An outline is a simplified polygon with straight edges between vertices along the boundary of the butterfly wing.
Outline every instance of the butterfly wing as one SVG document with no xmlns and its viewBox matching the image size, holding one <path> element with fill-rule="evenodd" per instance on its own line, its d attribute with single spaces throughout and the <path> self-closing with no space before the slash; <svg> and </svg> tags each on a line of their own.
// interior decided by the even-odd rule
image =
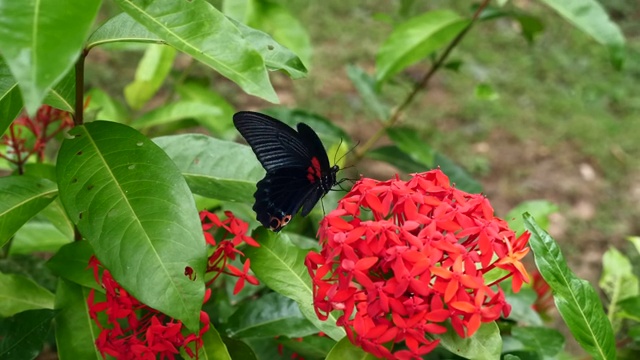
<svg viewBox="0 0 640 360">
<path fill-rule="evenodd" d="M 243 111 L 235 114 L 233 118 L 234 125 L 246 140 L 267 172 L 286 167 L 296 166 L 303 167 L 307 166 L 312 156 L 309 145 L 304 142 L 307 140 L 292 128 L 278 120 L 266 115 L 253 112 Z M 312 133 L 314 132 L 309 128 Z"/>
<path fill-rule="evenodd" d="M 264 179 L 258 182 L 256 191 L 254 195 L 256 200 L 253 209 L 257 215 L 257 220 L 261 222 L 265 227 L 277 232 L 288 223 L 304 204 L 305 210 L 309 205 L 311 209 L 324 193 L 317 191 L 321 188 L 316 184 L 312 183 L 306 178 L 307 170 L 303 168 L 281 168 L 267 173 Z M 307 215 L 308 211 L 305 213 L 303 210 L 303 215 Z"/>
</svg>

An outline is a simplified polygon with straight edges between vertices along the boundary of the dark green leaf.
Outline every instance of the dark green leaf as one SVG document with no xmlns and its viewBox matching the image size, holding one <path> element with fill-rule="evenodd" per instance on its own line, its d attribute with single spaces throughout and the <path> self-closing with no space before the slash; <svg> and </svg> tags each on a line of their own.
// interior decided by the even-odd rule
<svg viewBox="0 0 640 360">
<path fill-rule="evenodd" d="M 277 42 L 268 34 L 245 25 L 243 23 L 230 19 L 240 31 L 251 46 L 262 55 L 266 66 L 271 70 L 284 70 L 291 78 L 296 79 L 302 78 L 307 76 L 307 70 L 301 59 L 289 49 Z"/>
<path fill-rule="evenodd" d="M 454 354 L 469 359 L 478 360 L 487 359 L 499 359 L 502 348 L 502 342 L 499 329 L 495 322 L 483 323 L 478 330 L 473 336 L 466 338 L 460 338 L 450 325 L 447 324 L 448 331 L 443 334 L 435 335 L 435 337 L 440 339 L 440 344 L 445 348 Z"/>
<path fill-rule="evenodd" d="M 170 71 L 172 67 L 176 54 L 175 49 L 169 46 L 149 44 L 142 58 L 138 64 L 135 75 L 134 81 L 126 86 L 124 90 L 125 98 L 129 106 L 135 110 L 142 108 L 156 93 L 160 88 Z"/>
<path fill-rule="evenodd" d="M 404 152 L 396 145 L 390 145 L 386 146 L 380 147 L 366 153 L 366 157 L 376 160 L 386 162 L 396 167 L 400 170 L 406 173 L 414 173 L 426 171 L 429 167 L 415 160 L 410 156 Z"/>
<path fill-rule="evenodd" d="M 27 176 L 7 176 L 5 177 L 0 177 L 0 246 L 10 239 L 20 227 L 54 200 L 58 192 L 56 184 L 48 180 L 44 179 Z"/>
<path fill-rule="evenodd" d="M 235 338 L 264 337 L 274 337 L 278 336 L 295 337 L 301 337 L 317 333 L 317 328 L 306 319 L 300 311 L 295 301 L 276 293 L 270 293 L 254 301 L 246 302 L 241 305 L 228 320 L 227 327 L 227 334 Z"/>
<path fill-rule="evenodd" d="M 82 50 L 83 44 L 93 22 L 100 4 L 100 0 L 81 0 L 41 1 L 31 0 L 21 1 L 1 0 L 0 6 L 0 53 L 7 63 L 14 77 L 18 81 L 28 113 L 34 114 L 49 90 L 65 76 L 75 63 Z"/>
<path fill-rule="evenodd" d="M 523 286 L 518 293 L 513 293 L 511 283 L 509 282 L 500 285 L 504 292 L 507 303 L 511 305 L 511 310 L 508 319 L 515 321 L 519 324 L 538 326 L 542 326 L 543 322 L 539 315 L 532 307 L 537 298 L 537 295 L 535 291 L 529 287 Z"/>
<path fill-rule="evenodd" d="M 579 29 L 592 37 L 598 42 L 608 47 L 610 51 L 612 64 L 619 69 L 623 66 L 625 40 L 622 32 L 618 26 L 610 19 L 606 11 L 597 0 L 542 0 Z"/>
<path fill-rule="evenodd" d="M 205 196 L 221 200 L 253 203 L 253 197 L 256 182 L 263 177 L 264 171 L 248 146 L 216 139 L 202 135 L 192 134 L 185 134 L 155 138 L 154 140 L 172 159 L 180 168 L 193 192 Z"/>
<path fill-rule="evenodd" d="M 51 323 L 57 312 L 53 310 L 30 310 L 18 314 L 10 318 L 0 320 L 0 357 L 4 360 L 20 360 L 35 359 L 41 351 L 45 340 L 51 328 Z"/>
<path fill-rule="evenodd" d="M 0 300 L 0 317 L 9 317 L 26 310 L 37 309 L 53 309 L 54 295 L 47 290 L 36 283 L 32 280 L 24 276 L 11 274 L 6 274 L 0 273 Z"/>
<path fill-rule="evenodd" d="M 435 155 L 435 151 L 423 140 L 422 140 L 417 132 L 413 129 L 409 128 L 392 127 L 387 129 L 387 135 L 400 150 L 404 152 L 417 162 L 429 167 L 433 167 Z"/>
<path fill-rule="evenodd" d="M 300 338 L 287 338 L 279 337 L 278 340 L 284 347 L 296 353 L 300 357 L 306 359 L 326 359 L 326 357 L 336 344 L 336 341 L 326 336 L 320 336 L 317 334 L 312 335 Z"/>
<path fill-rule="evenodd" d="M 536 224 L 534 219 L 528 214 L 524 214 L 525 227 L 532 233 L 529 244 L 533 252 L 536 265 L 541 275 L 553 290 L 556 307 L 570 330 L 583 349 L 597 359 L 616 359 L 616 350 L 614 336 L 611 325 L 604 312 L 599 297 L 590 283 L 577 277 L 568 267 L 557 243 L 543 230 Z"/>
<path fill-rule="evenodd" d="M 624 299 L 626 300 L 620 301 L 617 305 L 621 308 L 621 312 L 617 314 L 622 318 L 632 319 L 637 322 L 640 322 L 640 296 L 635 296 L 635 297 Z"/>
<path fill-rule="evenodd" d="M 297 302 L 300 310 L 305 317 L 309 320 L 320 330 L 336 341 L 345 336 L 345 331 L 335 325 L 336 318 L 331 315 L 327 321 L 320 321 L 317 317 L 313 308 L 313 296 L 311 279 L 303 261 L 307 252 L 292 245 L 285 234 L 276 234 L 260 227 L 252 236 L 259 241 L 261 246 L 258 248 L 252 247 L 245 249 L 245 255 L 251 259 L 251 269 L 261 282 L 273 290 Z"/>
<path fill-rule="evenodd" d="M 2 56 L 0 56 L 0 137 L 13 121 L 21 112 L 23 105 L 21 95 L 18 86 Z"/>
<path fill-rule="evenodd" d="M 102 287 L 95 280 L 93 274 L 92 269 L 88 268 L 90 258 L 93 254 L 93 249 L 88 241 L 76 241 L 62 247 L 47 263 L 47 267 L 56 275 L 67 280 L 71 281 L 84 287 L 92 288 L 103 291 Z"/>
<path fill-rule="evenodd" d="M 516 14 L 514 18 L 518 21 L 523 36 L 529 43 L 533 43 L 536 36 L 544 30 L 544 25 L 539 18 L 533 16 L 522 14 Z"/>
<path fill-rule="evenodd" d="M 525 344 L 526 349 L 535 351 L 545 358 L 550 357 L 554 357 L 560 353 L 563 349 L 565 340 L 563 335 L 558 331 L 554 329 L 545 327 L 527 327 L 517 326 L 512 328 L 512 336 L 513 336 L 524 344 Z"/>
<path fill-rule="evenodd" d="M 91 317 L 90 319 L 88 305 L 86 299 L 89 293 L 89 289 L 60 278 L 56 292 L 55 308 L 60 312 L 56 317 L 55 326 L 57 353 L 60 359 L 91 359 L 100 360 L 102 357 L 95 347 L 95 342 L 99 334 L 99 330 Z"/>
<path fill-rule="evenodd" d="M 387 80 L 407 67 L 425 58 L 431 53 L 440 49 L 450 42 L 469 24 L 468 20 L 462 18 L 457 14 L 449 10 L 436 10 L 418 16 L 401 23 L 386 40 L 381 47 L 376 57 L 376 79 L 378 87 Z"/>
<path fill-rule="evenodd" d="M 275 103 L 279 102 L 277 96 L 269 80 L 266 68 L 263 59 L 243 37 L 241 33 L 226 16 L 204 0 L 181 1 L 165 0 L 158 0 L 151 2 L 140 0 L 116 0 L 121 8 L 133 18 L 170 45 L 209 66 L 236 83 L 248 93 Z"/>
<path fill-rule="evenodd" d="M 181 320 L 192 332 L 199 328 L 199 314 L 204 294 L 204 270 L 206 259 L 206 249 L 197 211 L 190 191 L 179 170 L 167 155 L 151 141 L 127 126 L 112 122 L 97 121 L 72 129 L 62 145 L 58 157 L 57 175 L 61 199 L 69 216 L 92 246 L 97 257 L 119 283 L 140 301 L 172 317 Z M 183 273 L 188 266 L 198 274 L 194 282 Z"/>
<path fill-rule="evenodd" d="M 257 360 L 256 355 L 248 344 L 240 340 L 234 339 L 227 337 L 222 337 L 222 339 L 232 359 Z"/>
<path fill-rule="evenodd" d="M 364 351 L 363 349 L 352 344 L 347 337 L 345 337 L 337 343 L 331 350 L 327 356 L 325 360 L 374 360 L 378 358 Z"/>
<path fill-rule="evenodd" d="M 388 119 L 390 112 L 389 108 L 380 98 L 375 86 L 375 79 L 368 74 L 361 68 L 355 65 L 347 65 L 347 74 L 361 97 L 367 110 L 374 114 L 377 119 L 384 120 Z"/>
</svg>

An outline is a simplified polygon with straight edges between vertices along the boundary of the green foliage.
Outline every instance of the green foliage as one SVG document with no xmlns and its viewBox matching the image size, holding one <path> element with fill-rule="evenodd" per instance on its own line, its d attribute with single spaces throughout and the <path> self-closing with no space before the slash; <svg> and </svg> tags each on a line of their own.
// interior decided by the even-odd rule
<svg viewBox="0 0 640 360">
<path fill-rule="evenodd" d="M 313 284 L 304 262 L 309 249 L 318 250 L 317 224 L 344 194 L 332 191 L 306 219 L 298 218 L 278 235 L 261 228 L 252 232 L 260 247 L 240 247 L 261 285 L 235 293 L 228 273 L 214 280 L 205 275 L 207 251 L 197 210 L 232 210 L 254 230 L 253 195 L 264 171 L 249 147 L 236 143 L 237 133 L 231 120 L 236 109 L 251 109 L 279 102 L 278 95 L 300 108 L 274 107 L 263 111 L 289 124 L 307 123 L 318 133 L 333 162 L 344 168 L 367 158 L 389 164 L 404 174 L 440 167 L 456 187 L 471 192 L 482 192 L 481 183 L 454 158 L 472 164 L 471 143 L 459 144 L 465 156 L 450 156 L 429 120 L 440 113 L 427 114 L 424 106 L 412 109 L 424 91 L 446 92 L 455 79 L 472 78 L 456 96 L 457 106 L 490 102 L 497 112 L 511 105 L 513 89 L 486 75 L 488 66 L 499 70 L 517 66 L 522 53 L 501 63 L 459 48 L 462 40 L 474 31 L 483 32 L 482 41 L 500 46 L 499 37 L 518 32 L 534 50 L 548 28 L 548 18 L 516 2 L 498 1 L 495 8 L 486 1 L 475 7 L 452 4 L 425 4 L 411 0 L 396 5 L 354 6 L 341 0 L 308 5 L 308 22 L 300 11 L 301 4 L 259 0 L 220 1 L 120 0 L 104 5 L 99 1 L 0 1 L 0 133 L 5 135 L 0 145 L 0 266 L 0 359 L 32 359 L 54 335 L 60 359 L 102 359 L 95 344 L 101 331 L 90 314 L 87 299 L 104 300 L 104 290 L 87 266 L 93 255 L 135 299 L 185 324 L 184 334 L 199 331 L 201 309 L 212 318 L 198 357 L 213 359 L 269 359 L 299 356 L 309 359 L 375 359 L 349 341 L 335 314 L 320 322 L 314 310 Z M 521 203 L 505 216 L 517 233 L 529 229 L 537 268 L 550 286 L 561 316 L 580 345 L 595 358 L 608 359 L 618 355 L 633 358 L 633 347 L 640 345 L 638 271 L 631 256 L 612 247 L 604 255 L 600 287 L 607 298 L 606 315 L 594 289 L 571 272 L 557 244 L 545 231 L 557 206 L 543 199 Z M 504 288 L 511 310 L 509 318 L 483 325 L 472 337 L 462 339 L 452 330 L 431 337 L 441 342 L 430 358 L 507 359 L 561 358 L 565 339 L 533 309 L 540 297 L 537 287 L 526 284 L 518 294 Z M 607 48 L 614 67 L 621 70 L 626 46 L 622 32 L 596 0 L 541 0 L 571 24 Z M 20 129 L 28 119 L 19 115 L 23 108 L 32 117 L 43 103 L 75 114 L 74 128 L 60 135 L 45 127 L 46 143 L 38 145 L 25 138 L 23 153 L 47 146 L 41 157 L 22 162 L 16 152 Z M 134 61 L 114 71 L 113 88 L 97 86 L 83 67 L 87 59 L 109 68 L 108 56 L 132 58 L 122 50 L 145 50 L 133 73 Z M 337 34 L 371 48 L 365 60 L 332 42 L 331 59 L 314 47 L 319 39 Z M 301 79 L 309 75 L 312 95 L 300 100 L 297 88 L 283 79 Z M 21 255 L 43 262 L 56 278 L 55 284 Z M 337 120 L 368 118 L 361 133 Z M 364 33 L 350 33 L 365 20 L 378 21 Z M 632 346 L 615 351 L 614 331 Z M 326 63 L 338 63 L 342 72 L 323 73 Z M 203 308 L 206 281 L 214 292 Z M 505 273 L 497 268 L 486 281 L 495 281 Z M 333 11 L 337 18 L 326 24 L 324 11 Z M 476 119 L 473 105 L 460 114 Z M 529 91 L 524 78 L 512 83 Z M 619 90 L 611 104 L 628 95 Z M 315 75 L 330 88 L 318 88 Z M 632 244 L 640 250 L 640 240 L 631 237 Z M 236 258 L 230 264 L 239 268 L 244 264 Z"/>
</svg>

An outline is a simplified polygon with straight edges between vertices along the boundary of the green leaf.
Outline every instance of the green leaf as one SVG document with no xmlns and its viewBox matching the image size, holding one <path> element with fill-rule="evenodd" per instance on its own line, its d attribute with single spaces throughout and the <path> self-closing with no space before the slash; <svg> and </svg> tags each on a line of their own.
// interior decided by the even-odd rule
<svg viewBox="0 0 640 360">
<path fill-rule="evenodd" d="M 52 107 L 66 111 L 70 113 L 74 113 L 75 109 L 75 70 L 72 69 L 48 92 L 42 103 L 52 106 Z"/>
<path fill-rule="evenodd" d="M 519 340 L 521 343 L 525 345 L 525 349 L 534 351 L 538 353 L 544 358 L 553 358 L 561 352 L 564 346 L 565 340 L 563 335 L 558 331 L 554 329 L 546 327 L 530 327 L 514 326 L 511 331 L 513 337 Z"/>
<path fill-rule="evenodd" d="M 246 256 L 251 259 L 251 269 L 259 280 L 273 290 L 297 302 L 301 312 L 309 320 L 320 330 L 336 341 L 345 336 L 345 331 L 335 325 L 336 319 L 332 314 L 327 321 L 320 321 L 317 317 L 313 308 L 313 296 L 311 279 L 304 264 L 304 259 L 307 252 L 292 245 L 287 236 L 281 233 L 277 235 L 263 228 L 260 228 L 254 232 L 253 237 L 259 241 L 261 246 L 259 248 L 251 247 L 244 250 Z"/>
<path fill-rule="evenodd" d="M 285 347 L 284 348 L 288 349 L 298 354 L 299 357 L 306 359 L 308 358 L 313 359 L 325 359 L 336 343 L 336 341 L 328 337 L 317 334 L 312 335 L 300 338 L 290 338 L 280 337 L 276 340 Z"/>
<path fill-rule="evenodd" d="M 526 285 L 522 287 L 518 293 L 513 293 L 511 283 L 503 283 L 500 287 L 504 290 L 506 302 L 511 305 L 511 310 L 508 319 L 515 321 L 519 324 L 538 326 L 542 326 L 543 322 L 540 316 L 532 307 L 537 298 L 536 292 L 530 287 Z M 485 277 L 485 282 L 487 281 Z"/>
<path fill-rule="evenodd" d="M 534 219 L 528 214 L 524 214 L 525 227 L 532 233 L 529 244 L 533 252 L 536 265 L 541 275 L 552 289 L 556 306 L 569 329 L 583 349 L 597 359 L 616 359 L 616 349 L 613 331 L 597 294 L 589 282 L 578 278 L 568 267 L 557 243 L 543 230 L 536 224 Z"/>
<path fill-rule="evenodd" d="M 30 254 L 40 252 L 47 252 L 54 253 L 62 246 L 72 241 L 73 237 L 62 233 L 50 222 L 39 217 L 30 220 L 17 231 L 11 244 L 10 255 L 21 254 Z"/>
<path fill-rule="evenodd" d="M 536 36 L 544 30 L 544 25 L 540 19 L 536 17 L 530 15 L 520 14 L 515 14 L 514 17 L 519 23 L 522 35 L 529 43 L 533 43 Z"/>
<path fill-rule="evenodd" d="M 93 320 L 90 318 L 88 305 L 86 299 L 90 290 L 86 288 L 65 280 L 59 278 L 56 293 L 55 308 L 59 311 L 55 323 L 55 330 L 57 353 L 60 359 L 91 359 L 100 360 L 102 357 L 96 348 L 95 343 L 100 332 Z"/>
<path fill-rule="evenodd" d="M 249 345 L 248 346 L 245 342 L 227 337 L 221 337 L 232 359 L 257 360 L 256 355 Z"/>
<path fill-rule="evenodd" d="M 626 239 L 629 241 L 633 244 L 637 252 L 640 253 L 640 236 L 631 236 Z"/>
<path fill-rule="evenodd" d="M 469 20 L 463 19 L 457 14 L 449 10 L 435 10 L 410 19 L 400 24 L 383 43 L 376 57 L 376 79 L 378 88 L 387 80 L 407 67 L 425 58 L 431 53 L 440 49 L 449 43 L 465 28 L 470 24 Z"/>
<path fill-rule="evenodd" d="M 7 242 L 20 227 L 54 200 L 58 192 L 56 184 L 48 180 L 25 176 L 8 176 L 4 177 L 0 177 L 0 246 Z"/>
<path fill-rule="evenodd" d="M 489 323 L 483 323 L 473 336 L 466 338 L 460 338 L 450 325 L 446 324 L 448 330 L 445 334 L 433 335 L 440 340 L 440 344 L 445 348 L 452 353 L 465 358 L 474 360 L 495 359 L 499 359 L 502 348 L 502 342 L 499 329 L 494 321 Z"/>
<path fill-rule="evenodd" d="M 178 100 L 178 101 L 164 105 L 146 113 L 134 121 L 133 126 L 138 129 L 143 129 L 188 119 L 192 118 L 198 120 L 210 120 L 214 117 L 219 117 L 222 113 L 221 109 L 214 105 L 198 102 Z M 215 129 L 215 124 L 201 123 L 204 126 Z"/>
<path fill-rule="evenodd" d="M 228 18 L 204 0 L 181 1 L 161 0 L 150 2 L 142 0 L 116 0 L 121 8 L 133 18 L 170 45 L 209 66 L 236 83 L 246 92 L 274 103 L 278 102 L 277 96 L 269 80 L 266 68 L 262 58 L 243 37 L 241 33 Z"/>
<path fill-rule="evenodd" d="M 552 8 L 565 18 L 580 30 L 594 38 L 597 42 L 608 47 L 610 52 L 611 61 L 615 68 L 620 69 L 624 61 L 624 51 L 625 41 L 623 33 L 620 29 L 609 17 L 606 11 L 597 0 L 541 0 L 546 4 Z"/>
<path fill-rule="evenodd" d="M 487 101 L 494 101 L 499 99 L 500 97 L 499 95 L 490 84 L 486 83 L 482 83 L 477 85 L 474 91 L 474 94 L 477 99 Z"/>
<path fill-rule="evenodd" d="M 94 119 L 113 121 L 123 123 L 128 122 L 128 115 L 124 106 L 119 102 L 115 100 L 107 93 L 97 88 L 92 88 L 87 92 L 86 97 L 90 99 L 88 106 L 85 111 L 87 113 L 93 113 Z"/>
<path fill-rule="evenodd" d="M 603 256 L 603 271 L 599 283 L 600 287 L 609 298 L 609 305 L 607 314 L 614 330 L 617 332 L 622 324 L 617 318 L 618 306 L 619 301 L 638 296 L 639 290 L 638 278 L 634 275 L 632 266 L 630 260 L 615 248 L 611 247 Z"/>
<path fill-rule="evenodd" d="M 86 49 L 90 49 L 96 46 L 116 42 L 131 42 L 156 43 L 164 43 L 161 39 L 135 20 L 127 13 L 120 13 L 107 21 L 93 32 L 87 41 Z"/>
<path fill-rule="evenodd" d="M 435 156 L 435 151 L 424 141 L 420 137 L 418 133 L 414 129 L 408 128 L 393 127 L 387 129 L 387 135 L 399 149 L 408 155 L 417 162 L 429 167 L 433 167 Z"/>
<path fill-rule="evenodd" d="M 203 342 L 203 347 L 199 350 L 197 358 L 203 359 L 228 360 L 232 360 L 233 359 L 229 353 L 227 346 L 214 326 L 211 323 L 209 330 L 203 334 L 202 338 Z M 192 358 L 184 354 L 183 358 Z"/>
<path fill-rule="evenodd" d="M 23 104 L 19 88 L 17 83 L 11 74 L 9 69 L 3 58 L 0 55 L 0 136 L 3 134 L 13 121 L 21 112 Z"/>
<path fill-rule="evenodd" d="M 365 156 L 371 159 L 386 162 L 394 166 L 398 169 L 406 173 L 413 173 L 426 171 L 429 167 L 415 160 L 410 156 L 395 145 L 389 145 L 380 147 L 366 153 Z"/>
<path fill-rule="evenodd" d="M 375 79 L 368 74 L 361 68 L 355 65 L 348 64 L 347 69 L 347 74 L 358 92 L 364 103 L 364 104 L 369 111 L 374 114 L 377 119 L 384 120 L 388 119 L 390 115 L 389 107 L 379 98 L 379 94 L 375 86 Z"/>
<path fill-rule="evenodd" d="M 182 322 L 193 332 L 199 328 L 199 314 L 204 294 L 204 271 L 206 259 L 206 249 L 197 211 L 190 191 L 180 172 L 168 156 L 150 140 L 125 125 L 112 122 L 97 121 L 72 129 L 62 145 L 58 156 L 57 175 L 61 200 L 69 216 L 84 237 L 91 243 L 96 255 L 103 265 L 110 270 L 115 280 L 140 301 Z M 194 282 L 183 273 L 188 266 L 198 274 Z"/>
<path fill-rule="evenodd" d="M 126 86 L 124 90 L 124 94 L 128 105 L 135 110 L 142 108 L 156 93 L 164 82 L 172 67 L 176 54 L 175 49 L 169 46 L 149 44 L 136 70 L 134 81 Z"/>
<path fill-rule="evenodd" d="M 30 279 L 21 275 L 7 274 L 0 273 L 0 317 L 9 317 L 26 310 L 37 309 L 53 309 L 54 295 Z"/>
<path fill-rule="evenodd" d="M 92 269 L 88 268 L 90 258 L 93 254 L 93 249 L 88 241 L 76 241 L 62 247 L 46 264 L 49 269 L 57 276 L 88 288 L 93 288 L 103 292 L 101 285 L 97 283 L 93 275 Z"/>
<path fill-rule="evenodd" d="M 212 91 L 208 88 L 195 82 L 188 82 L 176 86 L 176 91 L 182 100 L 200 103 L 215 107 L 216 111 L 208 114 L 199 116 L 193 115 L 196 120 L 205 127 L 213 134 L 220 138 L 228 140 L 236 139 L 237 133 L 233 125 L 232 118 L 236 109 L 219 94 Z"/>
<path fill-rule="evenodd" d="M 548 229 L 550 221 L 550 215 L 558 211 L 558 206 L 550 201 L 544 200 L 530 200 L 522 202 L 508 212 L 505 217 L 505 220 L 509 223 L 509 227 L 517 234 L 521 234 L 525 231 L 524 222 L 522 216 L 525 212 L 531 214 L 536 219 L 539 226 L 547 231 Z"/>
<path fill-rule="evenodd" d="M 621 310 L 617 315 L 622 318 L 631 319 L 636 322 L 640 322 L 640 296 L 635 296 L 637 297 L 628 298 L 619 302 L 618 305 L 621 309 Z"/>
<path fill-rule="evenodd" d="M 277 42 L 268 34 L 250 27 L 236 20 L 230 19 L 240 31 L 251 46 L 262 55 L 266 65 L 269 70 L 283 70 L 293 79 L 298 79 L 306 77 L 308 71 L 300 58 L 294 53 L 286 47 Z"/>
<path fill-rule="evenodd" d="M 360 347 L 355 346 L 349 341 L 348 337 L 344 337 L 333 347 L 325 359 L 328 360 L 374 360 L 378 358 L 366 352 Z"/>
<path fill-rule="evenodd" d="M 0 357 L 4 360 L 16 360 L 35 359 L 40 353 L 51 327 L 51 323 L 57 312 L 53 310 L 30 310 L 18 314 L 10 318 L 0 320 Z"/>
<path fill-rule="evenodd" d="M 270 293 L 254 301 L 246 302 L 239 306 L 232 316 L 228 319 L 226 333 L 230 336 L 236 338 L 263 337 L 269 337 L 284 336 L 292 338 L 302 337 L 317 333 L 318 329 L 305 318 L 300 311 L 297 304 L 292 300 L 277 293 Z"/>
<path fill-rule="evenodd" d="M 271 35 L 277 41 L 298 55 L 302 63 L 302 67 L 311 65 L 311 60 L 312 50 L 310 38 L 306 30 L 300 21 L 285 7 L 275 2 L 264 0 L 252 0 L 249 7 L 252 11 L 247 16 L 247 25 L 261 30 Z"/>
<path fill-rule="evenodd" d="M 49 90 L 64 77 L 73 66 L 81 53 L 83 44 L 96 15 L 101 2 L 97 0 L 78 0 L 46 1 L 28 0 L 22 1 L 0 0 L 0 53 L 7 63 L 20 87 L 26 108 L 31 115 L 35 113 Z"/>
<path fill-rule="evenodd" d="M 263 177 L 264 171 L 250 148 L 246 146 L 232 142 L 220 140 L 197 134 L 184 134 L 155 138 L 154 142 L 164 150 L 179 167 L 192 191 L 197 194 L 221 200 L 253 203 L 256 182 Z"/>
</svg>

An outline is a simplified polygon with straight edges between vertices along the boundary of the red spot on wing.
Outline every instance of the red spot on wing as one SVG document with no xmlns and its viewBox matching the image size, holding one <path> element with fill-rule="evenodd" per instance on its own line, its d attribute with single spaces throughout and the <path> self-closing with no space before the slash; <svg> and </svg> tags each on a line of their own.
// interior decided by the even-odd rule
<svg viewBox="0 0 640 360">
<path fill-rule="evenodd" d="M 315 183 L 316 180 L 321 178 L 321 167 L 319 161 L 316 156 L 311 159 L 311 166 L 308 167 L 307 172 L 307 178 L 311 183 Z"/>
</svg>

